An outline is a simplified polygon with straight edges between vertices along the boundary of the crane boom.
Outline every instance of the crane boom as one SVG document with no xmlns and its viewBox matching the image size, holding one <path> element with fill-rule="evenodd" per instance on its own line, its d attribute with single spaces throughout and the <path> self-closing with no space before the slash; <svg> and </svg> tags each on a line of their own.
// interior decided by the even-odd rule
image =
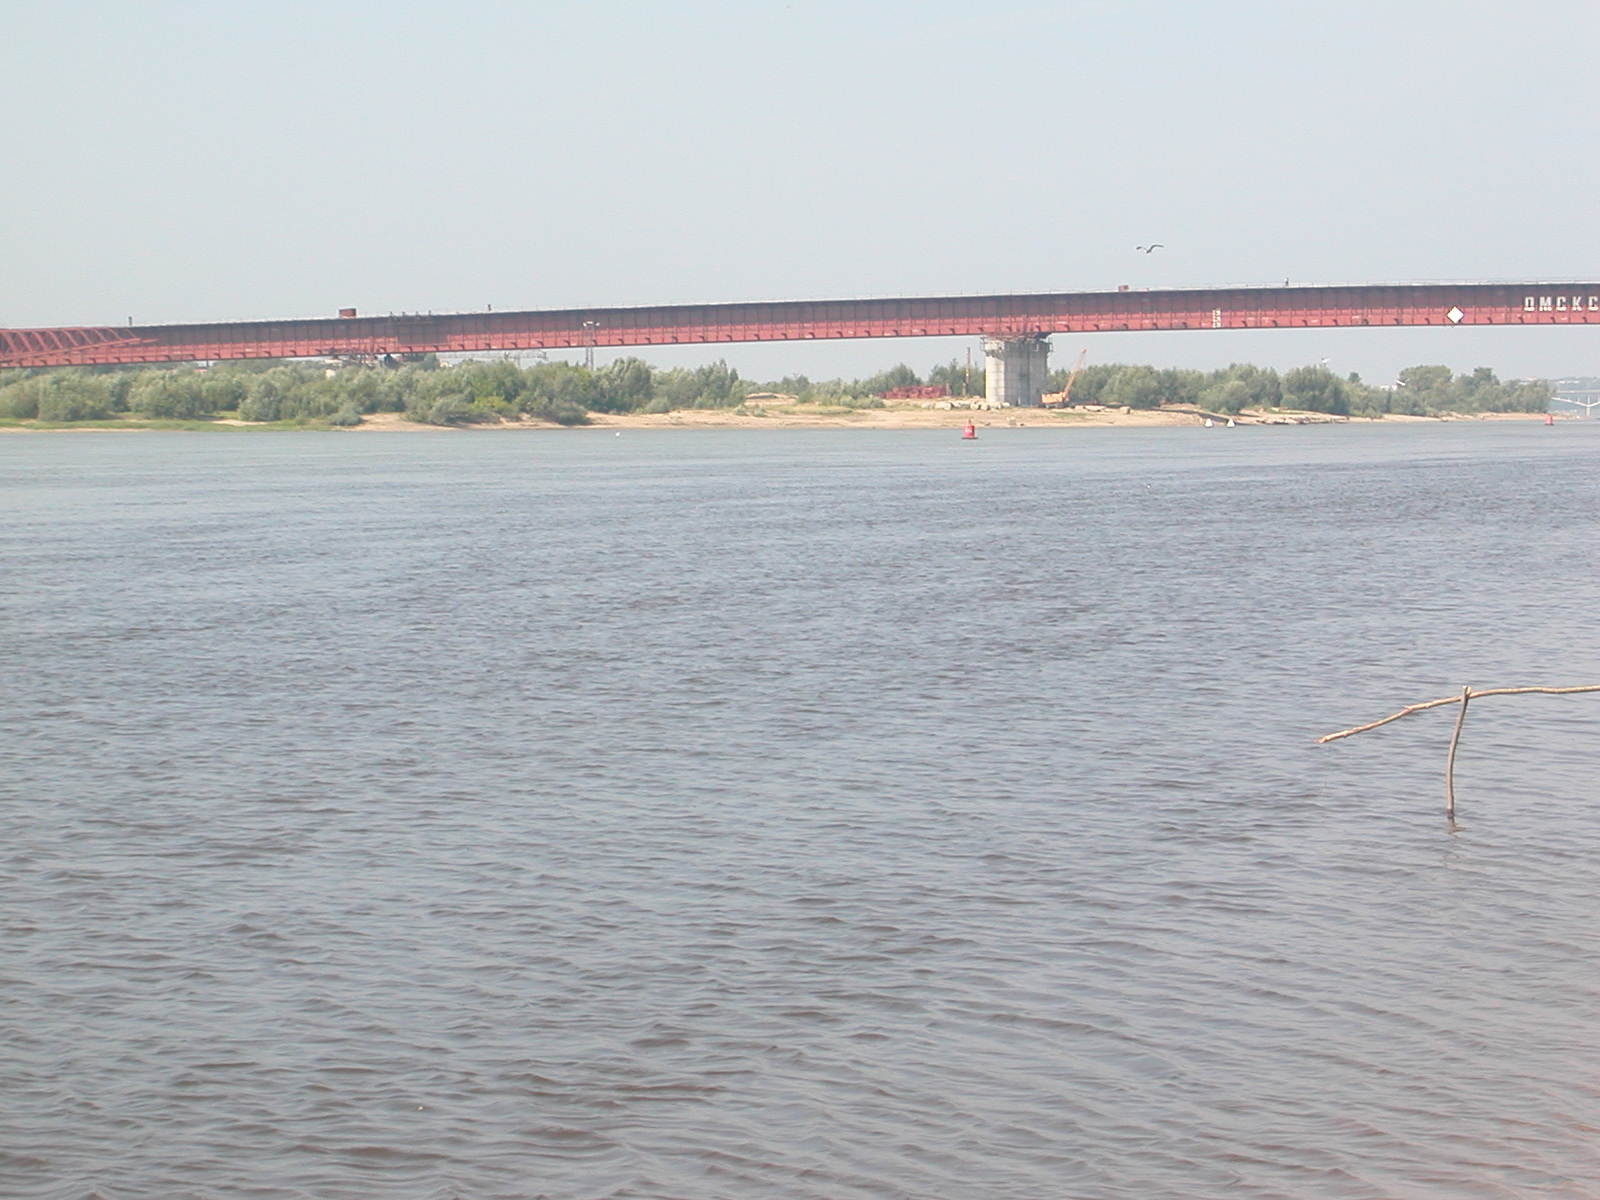
<svg viewBox="0 0 1600 1200">
<path fill-rule="evenodd" d="M 1051 395 L 1041 399 L 1042 406 L 1047 408 L 1066 407 L 1070 401 L 1070 394 L 1073 383 L 1082 369 L 1086 360 L 1087 348 L 1083 348 L 1075 360 L 1066 380 L 1063 391 L 1058 395 Z"/>
</svg>

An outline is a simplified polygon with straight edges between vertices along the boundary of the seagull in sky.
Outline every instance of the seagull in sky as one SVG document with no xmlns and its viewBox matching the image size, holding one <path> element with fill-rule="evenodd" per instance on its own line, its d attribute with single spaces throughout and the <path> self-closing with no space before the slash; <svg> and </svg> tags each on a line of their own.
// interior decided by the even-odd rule
<svg viewBox="0 0 1600 1200">
<path fill-rule="evenodd" d="M 1164 248 L 1164 244 L 1158 243 L 1152 243 L 1147 246 L 1144 245 L 1136 246 L 1136 251 L 1144 253 L 1148 255 L 1158 248 Z"/>
</svg>

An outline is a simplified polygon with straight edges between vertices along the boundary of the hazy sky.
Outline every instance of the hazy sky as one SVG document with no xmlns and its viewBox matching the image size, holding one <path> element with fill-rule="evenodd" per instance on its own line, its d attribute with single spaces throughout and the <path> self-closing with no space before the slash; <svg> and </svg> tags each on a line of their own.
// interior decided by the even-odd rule
<svg viewBox="0 0 1600 1200">
<path fill-rule="evenodd" d="M 0 22 L 0 99 L 8 116 L 0 193 L 0 326 L 184 321 L 414 311 L 1178 286 L 1238 283 L 1600 279 L 1600 107 L 1591 70 L 1600 27 L 1597 0 L 1404 0 L 1147 2 L 567 3 L 15 3 Z M 1600 373 L 1600 327 L 1576 330 L 1327 332 L 1057 336 L 1055 357 L 1209 367 L 1240 359 L 1285 367 L 1321 359 L 1379 382 L 1411 362 L 1496 366 L 1503 375 Z M 748 375 L 865 373 L 903 359 L 918 367 L 965 354 L 973 338 L 657 350 L 651 360 L 678 364 L 723 354 Z"/>
</svg>

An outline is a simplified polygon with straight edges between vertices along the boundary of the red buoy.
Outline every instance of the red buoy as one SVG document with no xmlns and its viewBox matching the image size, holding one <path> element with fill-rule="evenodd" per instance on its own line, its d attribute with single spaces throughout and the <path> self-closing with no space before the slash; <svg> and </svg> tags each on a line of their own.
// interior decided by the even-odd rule
<svg viewBox="0 0 1600 1200">
<path fill-rule="evenodd" d="M 971 440 L 977 437 L 974 422 L 970 421 L 965 426 L 961 438 Z"/>
</svg>

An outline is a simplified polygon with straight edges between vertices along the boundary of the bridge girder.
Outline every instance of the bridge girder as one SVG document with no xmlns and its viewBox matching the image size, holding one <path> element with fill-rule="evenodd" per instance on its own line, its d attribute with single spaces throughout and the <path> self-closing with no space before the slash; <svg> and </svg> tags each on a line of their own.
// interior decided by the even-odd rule
<svg viewBox="0 0 1600 1200">
<path fill-rule="evenodd" d="M 104 326 L 0 330 L 0 367 L 85 365 L 238 359 L 337 357 L 520 350 L 899 337 L 966 336 L 1013 338 L 1054 333 L 1332 328 L 1535 326 L 1600 324 L 1600 283 L 1536 282 L 1195 289 L 724 304 L 359 317 L 180 325 Z"/>
</svg>

